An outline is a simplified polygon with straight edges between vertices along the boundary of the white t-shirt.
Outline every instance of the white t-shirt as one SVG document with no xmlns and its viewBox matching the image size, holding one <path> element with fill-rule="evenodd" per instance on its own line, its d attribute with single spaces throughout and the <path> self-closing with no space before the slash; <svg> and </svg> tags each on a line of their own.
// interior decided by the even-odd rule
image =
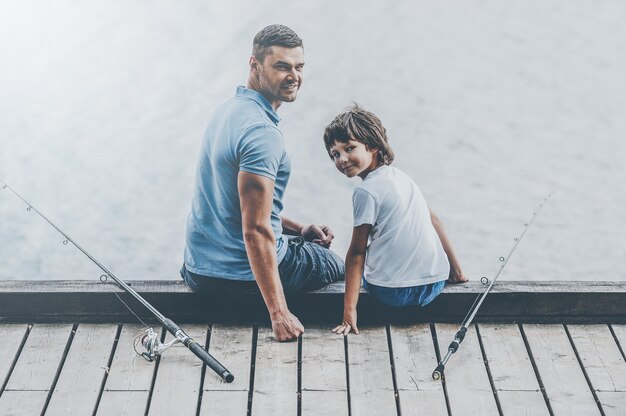
<svg viewBox="0 0 626 416">
<path fill-rule="evenodd" d="M 439 238 L 431 222 L 429 208 L 419 188 L 410 177 L 392 166 L 383 165 L 370 173 L 354 190 L 353 197 L 354 227 L 364 224 L 372 224 L 366 258 L 364 276 L 368 283 L 385 287 L 408 287 L 428 284 L 448 279 L 449 263 Z"/>
</svg>

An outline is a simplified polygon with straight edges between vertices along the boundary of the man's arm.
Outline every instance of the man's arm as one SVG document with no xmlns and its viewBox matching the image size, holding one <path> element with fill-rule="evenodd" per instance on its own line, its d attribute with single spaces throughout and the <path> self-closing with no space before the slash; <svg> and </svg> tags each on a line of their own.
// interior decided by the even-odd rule
<svg viewBox="0 0 626 416">
<path fill-rule="evenodd" d="M 324 247 L 330 247 L 331 243 L 334 238 L 334 235 L 332 231 L 328 226 L 324 225 L 319 226 L 314 224 L 306 225 L 307 226 L 283 216 L 281 216 L 281 221 L 283 228 L 283 234 L 290 235 L 302 236 L 306 241 L 310 241 L 318 244 Z"/>
<path fill-rule="evenodd" d="M 453 283 L 463 283 L 469 281 L 469 280 L 464 274 L 461 268 L 460 263 L 452 247 L 452 245 L 444 229 L 441 221 L 433 211 L 429 209 L 432 223 L 435 230 L 441 242 L 450 264 L 450 272 L 448 282 Z"/>
<path fill-rule="evenodd" d="M 245 246 L 251 268 L 271 317 L 274 335 L 280 342 L 295 339 L 304 332 L 304 328 L 298 319 L 288 309 L 279 275 L 276 254 L 276 242 L 270 221 L 274 189 L 274 181 L 261 175 L 240 171 L 238 177 L 238 188 L 242 218 L 242 228 Z"/>
</svg>

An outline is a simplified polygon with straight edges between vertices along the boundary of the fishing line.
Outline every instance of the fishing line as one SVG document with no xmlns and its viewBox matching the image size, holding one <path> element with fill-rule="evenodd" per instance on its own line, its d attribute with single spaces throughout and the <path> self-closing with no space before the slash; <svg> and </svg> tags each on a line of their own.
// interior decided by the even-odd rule
<svg viewBox="0 0 626 416">
<path fill-rule="evenodd" d="M 100 281 L 104 283 L 110 277 L 123 289 L 137 300 L 153 314 L 174 337 L 172 341 L 165 344 L 161 343 L 157 333 L 144 322 L 117 293 L 113 292 L 122 303 L 146 328 L 136 339 L 133 347 L 137 353 L 149 361 L 153 360 L 168 348 L 177 343 L 182 343 L 223 379 L 229 383 L 234 380 L 234 376 L 198 343 L 184 332 L 177 324 L 163 315 L 140 295 L 128 284 L 116 276 L 56 225 L 5 182 L 0 178 L 3 190 L 8 189 L 27 205 L 27 211 L 34 211 L 65 238 L 62 243 L 66 245 L 70 242 L 85 255 L 106 274 L 100 275 Z M 139 342 L 147 349 L 142 353 L 137 352 L 138 338 L 142 338 Z"/>
<path fill-rule="evenodd" d="M 432 374 L 433 380 L 438 380 L 442 378 L 446 363 L 449 359 L 458 349 L 465 336 L 468 328 L 486 297 L 495 283 L 519 244 L 541 210 L 555 192 L 553 191 L 547 195 L 539 206 L 537 210 L 533 212 L 531 217 L 528 222 L 524 223 L 522 231 L 519 236 L 513 238 L 514 243 L 508 254 L 498 258 L 501 264 L 495 275 L 491 280 L 485 277 L 481 277 L 481 283 L 488 286 L 485 291 L 477 296 L 467 313 L 448 348 L 447 352 L 443 359 L 439 362 Z"/>
</svg>

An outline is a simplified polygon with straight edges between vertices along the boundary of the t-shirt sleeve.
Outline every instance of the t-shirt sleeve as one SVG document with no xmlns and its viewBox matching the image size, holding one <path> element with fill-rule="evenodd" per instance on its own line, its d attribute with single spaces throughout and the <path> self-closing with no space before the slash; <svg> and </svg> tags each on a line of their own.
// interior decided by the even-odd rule
<svg viewBox="0 0 626 416">
<path fill-rule="evenodd" d="M 356 188 L 353 193 L 353 205 L 354 227 L 365 224 L 375 225 L 378 214 L 378 204 L 373 196 L 363 189 Z"/>
<path fill-rule="evenodd" d="M 239 156 L 239 170 L 264 176 L 275 181 L 285 151 L 283 138 L 281 133 L 276 129 L 266 125 L 257 125 L 249 128 L 244 132 L 239 142 L 238 150 Z"/>
</svg>

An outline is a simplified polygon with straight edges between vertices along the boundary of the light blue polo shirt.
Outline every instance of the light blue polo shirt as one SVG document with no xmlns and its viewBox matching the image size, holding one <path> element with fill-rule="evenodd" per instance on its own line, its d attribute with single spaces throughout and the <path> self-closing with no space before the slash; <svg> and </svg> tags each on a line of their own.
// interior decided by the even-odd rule
<svg viewBox="0 0 626 416">
<path fill-rule="evenodd" d="M 282 227 L 279 215 L 283 208 L 282 200 L 291 169 L 282 133 L 277 126 L 280 118 L 270 104 L 259 92 L 241 86 L 236 89 L 236 95 L 219 106 L 211 119 L 204 135 L 195 180 L 191 211 L 188 217 L 184 257 L 186 269 L 199 275 L 236 280 L 254 280 L 247 256 L 243 238 L 240 204 L 237 184 L 238 172 L 243 171 L 267 177 L 275 182 L 271 218 L 271 225 L 276 238 L 278 263 L 282 260 L 287 248 L 286 238 L 282 233 Z"/>
</svg>

